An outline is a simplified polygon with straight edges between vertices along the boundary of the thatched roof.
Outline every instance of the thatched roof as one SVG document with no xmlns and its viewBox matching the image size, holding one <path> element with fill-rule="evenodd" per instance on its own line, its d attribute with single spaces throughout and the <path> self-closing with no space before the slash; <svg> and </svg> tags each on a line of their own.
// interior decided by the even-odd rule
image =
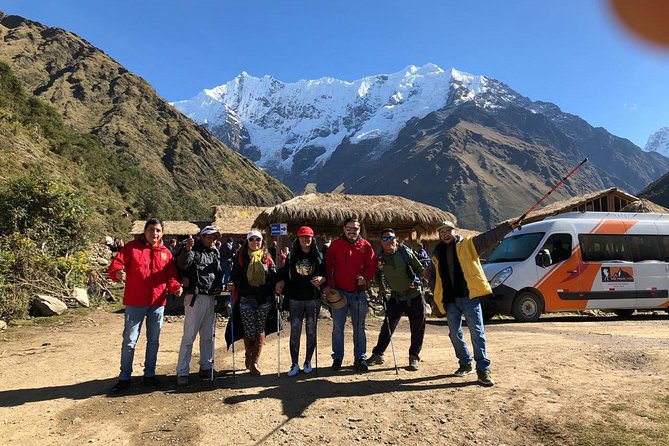
<svg viewBox="0 0 669 446">
<path fill-rule="evenodd" d="M 253 225 L 256 218 L 264 211 L 272 208 L 266 207 L 228 205 L 227 205 L 214 206 L 214 213 L 212 225 L 218 228 L 223 236 L 246 235 Z"/>
<path fill-rule="evenodd" d="M 585 194 L 568 199 L 556 202 L 535 210 L 526 216 L 523 222 L 525 224 L 542 220 L 550 216 L 578 210 L 578 207 L 592 200 L 604 197 L 610 194 L 616 195 L 628 201 L 636 201 L 640 199 L 614 187 Z M 516 221 L 520 215 L 507 220 L 510 221 Z"/>
<path fill-rule="evenodd" d="M 453 214 L 428 205 L 401 197 L 385 195 L 376 195 L 320 194 L 315 193 L 298 196 L 261 213 L 255 221 L 254 226 L 260 228 L 268 228 L 271 223 L 287 223 L 289 232 L 294 234 L 301 225 L 310 225 L 318 235 L 335 235 L 341 233 L 343 221 L 351 215 L 357 215 L 366 231 L 365 238 L 378 238 L 380 230 L 386 227 L 393 227 L 398 235 L 409 236 L 414 230 L 418 235 L 435 232 L 441 221 L 449 219 L 455 222 L 456 218 Z"/>
<path fill-rule="evenodd" d="M 181 236 L 188 235 L 195 235 L 201 230 L 196 224 L 186 221 L 164 221 L 163 235 Z M 139 235 L 143 234 L 146 220 L 135 220 L 133 223 L 130 233 L 132 235 Z"/>
<path fill-rule="evenodd" d="M 669 214 L 669 209 L 666 208 L 643 198 L 631 203 L 621 209 L 621 212 L 640 213 L 654 213 Z"/>
</svg>

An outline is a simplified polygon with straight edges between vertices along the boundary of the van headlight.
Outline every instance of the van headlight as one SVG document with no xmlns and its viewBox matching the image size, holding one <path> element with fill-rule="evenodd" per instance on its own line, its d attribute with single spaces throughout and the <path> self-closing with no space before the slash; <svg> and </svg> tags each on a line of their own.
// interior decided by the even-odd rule
<svg viewBox="0 0 669 446">
<path fill-rule="evenodd" d="M 506 268 L 505 268 L 499 272 L 490 280 L 490 284 L 491 288 L 495 288 L 501 285 L 505 282 L 506 279 L 512 275 L 513 271 L 512 267 L 508 267 Z"/>
</svg>

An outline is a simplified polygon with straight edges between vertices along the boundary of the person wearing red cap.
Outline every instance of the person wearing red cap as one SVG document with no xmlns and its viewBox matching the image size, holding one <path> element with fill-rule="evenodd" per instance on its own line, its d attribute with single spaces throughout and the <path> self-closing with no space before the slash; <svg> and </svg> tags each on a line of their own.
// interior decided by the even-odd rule
<svg viewBox="0 0 669 446">
<path fill-rule="evenodd" d="M 301 371 L 298 364 L 300 341 L 303 322 L 306 318 L 306 332 L 307 338 L 305 359 L 302 371 L 307 374 L 312 372 L 311 360 L 315 349 L 316 341 L 317 320 L 320 309 L 321 293 L 320 288 L 325 282 L 325 265 L 321 254 L 314 239 L 314 231 L 309 226 L 302 226 L 298 230 L 296 239 L 284 265 L 279 271 L 279 280 L 275 287 L 275 293 L 284 295 L 284 306 L 287 299 L 290 316 L 291 329 L 290 334 L 290 349 L 292 364 L 287 376 L 295 376 Z"/>
</svg>

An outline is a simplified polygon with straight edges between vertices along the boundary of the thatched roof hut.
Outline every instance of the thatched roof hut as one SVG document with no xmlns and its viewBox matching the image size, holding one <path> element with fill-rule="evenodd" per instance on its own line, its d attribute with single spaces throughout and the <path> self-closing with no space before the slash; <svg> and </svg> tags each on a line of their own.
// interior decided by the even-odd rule
<svg viewBox="0 0 669 446">
<path fill-rule="evenodd" d="M 669 214 L 669 209 L 652 202 L 652 201 L 642 198 L 637 201 L 630 203 L 620 210 L 621 212 L 640 213 L 654 213 Z"/>
<path fill-rule="evenodd" d="M 428 205 L 401 197 L 385 195 L 375 195 L 321 194 L 316 193 L 298 196 L 261 213 L 255 221 L 254 226 L 258 228 L 269 228 L 271 223 L 287 223 L 289 233 L 295 233 L 301 225 L 310 225 L 318 235 L 336 235 L 341 233 L 343 220 L 352 215 L 357 215 L 365 232 L 364 236 L 368 238 L 378 238 L 380 230 L 386 227 L 393 227 L 399 236 L 410 238 L 414 232 L 417 236 L 434 233 L 440 222 L 449 219 L 455 222 L 456 218 L 453 214 Z"/>
<path fill-rule="evenodd" d="M 242 206 L 234 205 L 218 205 L 213 208 L 214 212 L 212 225 L 218 228 L 224 238 L 230 237 L 234 238 L 238 238 L 246 235 L 253 225 L 257 217 L 264 211 L 271 209 L 270 207 Z"/>
<path fill-rule="evenodd" d="M 184 236 L 197 234 L 200 230 L 197 224 L 187 221 L 164 221 L 163 234 L 165 236 Z M 146 220 L 137 220 L 133 222 L 130 234 L 136 236 L 143 234 Z"/>
<path fill-rule="evenodd" d="M 580 211 L 608 211 L 613 212 L 620 211 L 627 205 L 632 202 L 640 200 L 639 198 L 616 188 L 610 188 L 577 196 L 566 200 L 559 201 L 533 211 L 523 220 L 523 224 L 539 221 L 551 216 L 569 212 Z M 520 216 L 509 219 L 508 221 L 516 221 Z"/>
</svg>

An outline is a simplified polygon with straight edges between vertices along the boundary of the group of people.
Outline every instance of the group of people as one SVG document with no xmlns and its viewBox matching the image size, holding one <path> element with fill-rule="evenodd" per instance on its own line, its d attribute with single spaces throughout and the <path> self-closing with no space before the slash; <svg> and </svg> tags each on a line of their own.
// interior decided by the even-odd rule
<svg viewBox="0 0 669 446">
<path fill-rule="evenodd" d="M 199 376 L 214 379 L 214 342 L 216 296 L 226 289 L 234 294 L 232 313 L 226 329 L 226 338 L 231 342 L 243 338 L 246 368 L 253 375 L 261 375 L 259 363 L 266 335 L 280 329 L 281 320 L 276 315 L 279 305 L 289 312 L 291 365 L 287 375 L 313 372 L 312 358 L 317 347 L 317 326 L 323 295 L 332 312 L 332 371 L 342 368 L 345 355 L 344 326 L 350 313 L 353 335 L 353 367 L 360 372 L 368 371 L 370 365 L 383 364 L 385 351 L 402 316 L 408 315 L 411 335 L 408 370 L 418 370 L 425 331 L 426 317 L 423 283 L 428 282 L 434 291 L 435 306 L 447 317 L 450 339 L 458 361 L 457 377 L 474 372 L 472 362 L 476 363 L 477 381 L 484 386 L 494 385 L 490 370 L 480 297 L 493 293 L 480 265 L 479 255 L 493 246 L 515 227 L 511 224 L 505 224 L 477 236 L 465 238 L 458 236 L 454 222 L 445 221 L 437 229 L 439 240 L 431 257 L 400 243 L 393 228 L 381 230 L 381 250 L 376 254 L 371 244 L 360 235 L 361 223 L 354 215 L 343 222 L 341 235 L 319 251 L 311 226 L 301 226 L 282 266 L 278 268 L 260 231 L 251 230 L 238 250 L 233 249 L 231 239 L 217 247 L 221 234 L 217 228 L 209 226 L 202 229 L 196 241 L 191 235 L 174 255 L 162 242 L 162 221 L 153 218 L 146 222 L 142 236 L 124 246 L 107 269 L 112 280 L 126 282 L 123 302 L 126 308 L 119 379 L 110 393 L 121 393 L 130 387 L 134 352 L 142 324 L 146 320 L 147 342 L 143 385 L 157 387 L 161 385 L 155 375 L 156 362 L 167 292 L 183 297 L 185 310 L 184 328 L 176 372 L 178 385 L 188 385 L 193 342 L 200 336 Z M 365 323 L 368 303 L 368 290 L 372 281 L 376 281 L 386 314 L 376 344 L 368 359 Z M 306 352 L 300 368 L 299 351 L 302 325 L 306 323 Z M 462 329 L 463 315 L 470 331 L 473 355 L 465 342 Z"/>
</svg>

